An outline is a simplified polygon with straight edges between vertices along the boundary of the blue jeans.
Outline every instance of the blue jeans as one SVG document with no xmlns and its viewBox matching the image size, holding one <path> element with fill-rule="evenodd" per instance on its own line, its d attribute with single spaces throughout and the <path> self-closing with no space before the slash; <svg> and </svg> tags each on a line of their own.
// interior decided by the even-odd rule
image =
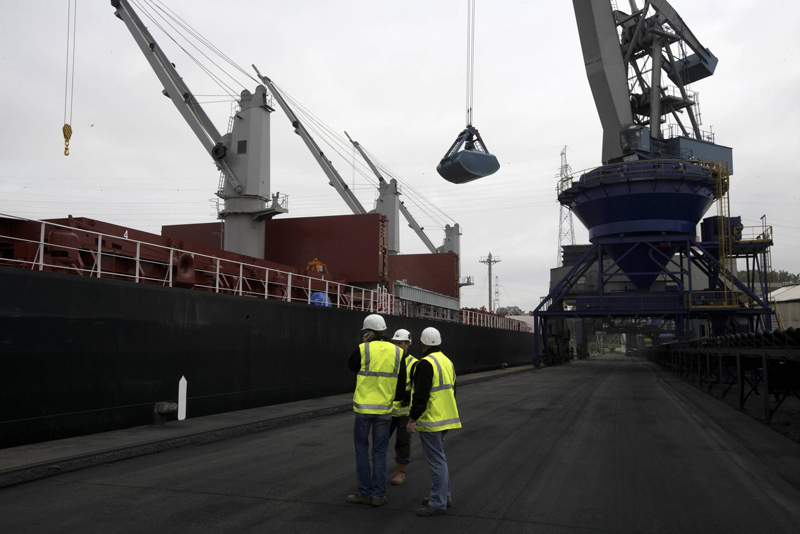
<svg viewBox="0 0 800 534">
<path fill-rule="evenodd" d="M 432 483 L 429 499 L 429 506 L 442 510 L 446 510 L 447 505 L 451 500 L 449 477 L 448 467 L 444 450 L 444 443 L 447 430 L 435 432 L 418 432 L 428 465 L 431 471 Z"/>
<path fill-rule="evenodd" d="M 355 412 L 354 437 L 358 491 L 358 495 L 364 497 L 383 498 L 386 492 L 387 478 L 387 453 L 389 442 L 389 429 L 391 422 L 391 415 L 362 414 Z M 370 469 L 369 438 L 372 433 L 372 469 Z"/>
</svg>

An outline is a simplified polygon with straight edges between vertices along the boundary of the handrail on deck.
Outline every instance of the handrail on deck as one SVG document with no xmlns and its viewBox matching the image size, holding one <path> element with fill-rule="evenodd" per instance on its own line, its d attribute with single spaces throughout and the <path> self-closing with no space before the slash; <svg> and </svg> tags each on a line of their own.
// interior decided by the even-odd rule
<svg viewBox="0 0 800 534">
<path fill-rule="evenodd" d="M 177 247 L 160 245 L 123 236 L 112 235 L 55 223 L 0 215 L 7 220 L 40 224 L 36 237 L 22 237 L 0 230 L 0 265 L 149 284 L 289 302 L 294 302 L 389 315 L 429 318 L 485 327 L 527 332 L 532 328 L 522 321 L 469 310 L 457 311 L 426 305 L 421 313 L 417 303 L 397 298 L 384 286 L 368 289 L 318 277 L 205 254 Z M 93 236 L 91 248 L 78 239 L 74 232 Z M 314 293 L 323 293 L 327 299 L 320 302 L 314 299 Z M 56 235 L 60 239 L 51 239 L 54 230 L 69 230 Z"/>
</svg>

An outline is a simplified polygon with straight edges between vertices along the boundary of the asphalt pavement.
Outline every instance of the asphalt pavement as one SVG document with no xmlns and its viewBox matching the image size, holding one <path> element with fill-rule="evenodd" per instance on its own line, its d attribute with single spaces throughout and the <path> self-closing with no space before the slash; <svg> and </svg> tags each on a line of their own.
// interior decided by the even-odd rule
<svg viewBox="0 0 800 534">
<path fill-rule="evenodd" d="M 412 459 L 404 486 L 389 486 L 387 505 L 377 508 L 345 503 L 346 494 L 356 492 L 350 394 L 214 416 L 9 449 L 0 450 L 0 523 L 3 532 L 293 532 L 301 533 L 372 532 L 633 533 L 705 533 L 800 532 L 800 445 L 643 359 L 621 355 L 606 355 L 555 367 L 509 369 L 459 378 L 458 403 L 464 428 L 448 433 L 446 447 L 454 503 L 445 516 L 418 518 L 414 512 L 428 492 L 430 477 L 417 436 L 412 438 Z M 388 465 L 394 465 L 391 447 Z"/>
</svg>

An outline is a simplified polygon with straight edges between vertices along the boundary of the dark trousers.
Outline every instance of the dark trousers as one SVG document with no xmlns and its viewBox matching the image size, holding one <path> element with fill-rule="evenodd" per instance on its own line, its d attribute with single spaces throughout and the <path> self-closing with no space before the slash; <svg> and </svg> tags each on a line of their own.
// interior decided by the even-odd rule
<svg viewBox="0 0 800 534">
<path fill-rule="evenodd" d="M 408 416 L 393 417 L 392 418 L 389 433 L 390 437 L 397 429 L 397 434 L 395 444 L 396 463 L 401 464 L 410 464 L 410 437 L 406 429 L 406 426 L 409 420 Z"/>
</svg>

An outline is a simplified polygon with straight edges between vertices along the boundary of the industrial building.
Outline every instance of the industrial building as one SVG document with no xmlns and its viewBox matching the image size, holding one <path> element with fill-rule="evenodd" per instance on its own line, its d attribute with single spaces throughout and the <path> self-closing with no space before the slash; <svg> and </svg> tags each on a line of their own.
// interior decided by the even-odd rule
<svg viewBox="0 0 800 534">
<path fill-rule="evenodd" d="M 787 285 L 771 292 L 769 298 L 771 303 L 774 305 L 780 326 L 784 329 L 793 328 L 800 329 L 800 284 L 794 285 Z"/>
</svg>

